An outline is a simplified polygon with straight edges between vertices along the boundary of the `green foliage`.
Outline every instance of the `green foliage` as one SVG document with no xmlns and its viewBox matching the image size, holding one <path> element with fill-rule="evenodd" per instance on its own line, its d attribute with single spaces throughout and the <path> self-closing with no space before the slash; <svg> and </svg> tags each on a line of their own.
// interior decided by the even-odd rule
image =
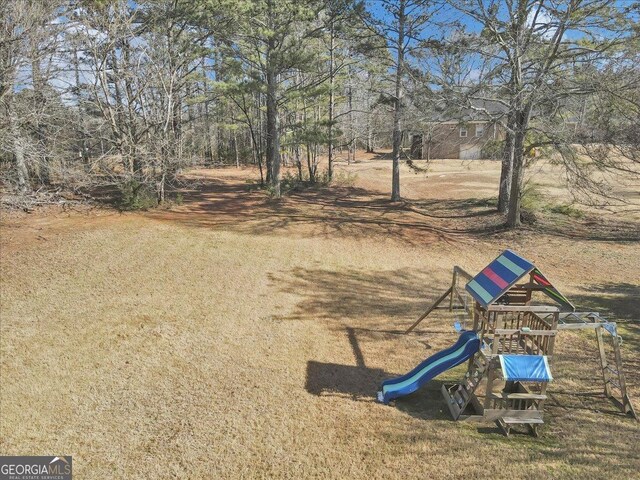
<svg viewBox="0 0 640 480">
<path fill-rule="evenodd" d="M 331 180 L 331 184 L 336 186 L 347 187 L 353 187 L 357 179 L 357 174 L 349 172 L 344 172 L 340 171 L 338 172 L 334 172 L 333 177 Z"/>
<path fill-rule="evenodd" d="M 544 205 L 544 195 L 540 189 L 540 185 L 532 182 L 525 184 L 522 190 L 521 199 L 521 208 L 526 210 L 533 211 L 539 211 L 543 209 Z"/>
<path fill-rule="evenodd" d="M 357 178 L 357 174 L 342 172 L 334 172 L 333 179 L 330 180 L 327 169 L 317 174 L 314 181 L 310 180 L 308 173 L 304 173 L 301 180 L 298 175 L 291 172 L 284 173 L 281 179 L 281 194 L 284 195 L 287 193 L 304 191 L 305 190 L 325 188 L 331 186 L 349 187 L 353 186 Z M 266 185 L 262 186 L 257 183 L 252 183 L 249 187 L 250 191 L 260 188 L 264 189 L 270 197 L 275 197 L 275 191 L 271 185 Z"/>
<path fill-rule="evenodd" d="M 281 186 L 282 192 L 285 193 L 302 189 L 308 182 L 308 177 L 303 176 L 302 180 L 299 179 L 297 175 L 295 175 L 290 172 L 286 172 L 282 177 Z"/>
<path fill-rule="evenodd" d="M 491 159 L 496 160 L 501 159 L 504 147 L 504 141 L 496 139 L 491 139 L 482 147 L 481 154 L 481 158 L 486 159 Z"/>
<path fill-rule="evenodd" d="M 155 190 L 147 184 L 140 182 L 135 179 L 129 179 L 118 186 L 121 195 L 119 204 L 119 208 L 126 211 L 143 210 L 156 207 L 158 205 L 157 196 Z"/>
<path fill-rule="evenodd" d="M 584 217 L 584 212 L 569 204 L 560 204 L 556 205 L 548 205 L 550 212 L 570 217 L 579 219 Z"/>
<path fill-rule="evenodd" d="M 556 204 L 550 203 L 545 199 L 547 198 L 542 192 L 539 184 L 531 183 L 524 186 L 521 202 L 521 207 L 524 211 L 531 212 L 539 212 L 550 213 L 565 216 L 576 219 L 584 218 L 584 212 L 570 204 Z"/>
</svg>

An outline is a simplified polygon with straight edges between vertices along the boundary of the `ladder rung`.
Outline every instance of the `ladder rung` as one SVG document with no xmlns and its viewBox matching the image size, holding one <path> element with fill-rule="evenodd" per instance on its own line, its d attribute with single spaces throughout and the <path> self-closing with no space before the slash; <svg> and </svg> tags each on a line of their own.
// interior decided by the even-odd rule
<svg viewBox="0 0 640 480">
<path fill-rule="evenodd" d="M 467 378 L 465 387 L 466 386 L 468 390 L 473 391 L 479 382 L 479 380 L 474 381 L 470 379 L 468 379 Z"/>
<path fill-rule="evenodd" d="M 619 371 L 609 366 L 606 366 L 605 369 L 611 372 L 616 375 L 619 375 Z"/>
<path fill-rule="evenodd" d="M 547 396 L 542 394 L 526 393 L 519 393 L 521 392 L 513 393 L 499 392 L 495 392 L 490 394 L 490 398 L 501 399 L 524 400 L 546 400 Z"/>
<path fill-rule="evenodd" d="M 468 392 L 467 391 L 467 390 L 462 384 L 459 388 L 458 392 L 463 400 L 466 402 L 468 401 L 470 397 Z"/>
<path fill-rule="evenodd" d="M 544 422 L 542 418 L 532 418 L 526 419 L 515 417 L 517 418 L 507 417 L 503 417 L 502 420 L 505 424 L 543 424 Z"/>
</svg>

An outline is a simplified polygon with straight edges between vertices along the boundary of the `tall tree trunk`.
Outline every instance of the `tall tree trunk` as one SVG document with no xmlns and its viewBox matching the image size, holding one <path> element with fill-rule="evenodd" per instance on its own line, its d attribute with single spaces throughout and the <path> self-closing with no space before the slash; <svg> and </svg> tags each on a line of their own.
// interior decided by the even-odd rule
<svg viewBox="0 0 640 480">
<path fill-rule="evenodd" d="M 400 201 L 400 160 L 402 136 L 401 120 L 402 100 L 402 79 L 404 59 L 405 25 L 406 18 L 405 11 L 405 0 L 400 0 L 400 4 L 398 18 L 398 34 L 396 46 L 397 50 L 395 88 L 393 129 L 392 178 L 392 188 L 391 201 Z"/>
<path fill-rule="evenodd" d="M 262 155 L 265 154 L 265 162 L 266 178 L 263 183 L 271 184 L 271 162 L 267 153 L 266 142 L 267 136 L 266 125 L 262 108 L 265 102 L 263 102 L 263 94 L 258 93 L 258 97 L 256 113 L 258 124 L 257 130 L 259 135 L 259 148 L 260 152 L 259 159 L 262 164 Z"/>
<path fill-rule="evenodd" d="M 37 171 L 40 181 L 44 185 L 50 185 L 51 181 L 50 176 L 50 160 L 48 138 L 40 115 L 35 115 L 35 132 L 38 144 L 37 148 L 39 160 L 37 167 Z M 44 80 L 42 76 L 38 54 L 36 47 L 32 48 L 32 80 L 34 92 L 34 98 L 36 103 L 35 108 L 44 110 L 46 101 L 44 93 Z M 43 112 L 44 116 L 47 113 Z"/>
<path fill-rule="evenodd" d="M 353 109 L 353 80 L 352 71 L 349 65 L 348 74 L 349 79 L 348 96 L 349 126 L 349 133 L 350 135 L 348 149 L 348 164 L 355 161 L 356 135 L 354 126 Z"/>
<path fill-rule="evenodd" d="M 309 175 L 309 180 L 311 183 L 315 183 L 315 173 L 313 167 L 312 155 L 311 150 L 311 145 L 308 143 L 305 144 L 306 150 L 306 154 L 307 164 Z"/>
<path fill-rule="evenodd" d="M 25 193 L 31 190 L 29 175 L 24 150 L 24 142 L 17 116 L 14 111 L 13 106 L 14 95 L 15 73 L 12 69 L 6 69 L 7 74 L 5 81 L 0 83 L 0 100 L 4 107 L 8 129 L 12 138 L 12 151 L 15 163 L 15 169 L 18 191 L 21 193 Z M 5 53 L 8 57 L 3 67 L 11 64 L 11 50 L 7 49 Z"/>
<path fill-rule="evenodd" d="M 513 172 L 514 148 L 514 140 L 512 131 L 513 127 L 512 122 L 508 121 L 507 130 L 502 156 L 501 175 L 500 179 L 498 203 L 498 211 L 502 213 L 506 213 L 509 203 Z"/>
<path fill-rule="evenodd" d="M 213 68 L 215 81 L 218 82 L 223 81 L 223 76 L 222 65 L 223 61 L 222 56 L 222 48 L 219 39 L 214 39 L 214 63 Z M 219 163 L 223 163 L 223 153 L 222 148 L 223 142 L 222 135 L 222 131 L 219 125 L 215 125 L 215 129 L 213 143 L 214 148 L 211 149 L 216 151 L 215 157 L 215 161 Z M 214 111 L 214 118 L 218 121 L 223 121 L 225 113 L 224 97 L 220 96 L 216 101 Z"/>
<path fill-rule="evenodd" d="M 279 131 L 278 124 L 277 72 L 274 70 L 276 61 L 274 57 L 274 53 L 276 45 L 273 35 L 269 35 L 267 46 L 265 62 L 266 62 L 266 81 L 267 85 L 266 112 L 267 133 L 266 137 L 267 147 L 267 160 L 270 165 L 270 182 L 273 190 L 273 194 L 275 198 L 281 197 L 280 172 Z M 267 10 L 269 22 L 269 27 L 272 27 L 273 17 L 274 0 L 267 0 Z"/>
<path fill-rule="evenodd" d="M 75 98 L 77 105 L 76 105 L 78 112 L 78 123 L 76 132 L 77 138 L 77 147 L 80 159 L 82 159 L 84 168 L 87 173 L 90 173 L 91 168 L 87 140 L 88 136 L 86 128 L 84 111 L 83 110 L 83 103 L 80 84 L 80 70 L 77 44 L 74 41 L 73 46 L 73 61 L 75 85 Z"/>
<path fill-rule="evenodd" d="M 12 92 L 9 92 L 6 96 L 5 100 L 6 104 L 7 119 L 9 123 L 9 128 L 12 138 L 13 153 L 15 162 L 16 170 L 17 184 L 19 192 L 24 193 L 31 191 L 31 187 L 29 179 L 29 174 L 26 162 L 24 150 L 24 138 L 22 135 L 11 105 L 12 99 Z"/>
<path fill-rule="evenodd" d="M 367 138 L 366 153 L 374 153 L 375 148 L 374 141 L 373 122 L 373 118 L 372 118 L 374 114 L 371 99 L 369 95 L 367 95 L 367 118 L 366 122 L 367 134 Z M 373 83 L 371 79 L 371 73 L 368 79 L 370 89 L 373 89 Z"/>
<path fill-rule="evenodd" d="M 373 136 L 373 132 L 371 118 L 371 112 L 369 107 L 368 111 L 369 110 L 367 114 L 367 122 L 366 126 L 367 130 L 366 153 L 374 153 Z"/>
<path fill-rule="evenodd" d="M 334 110 L 334 93 L 335 71 L 334 72 L 335 64 L 334 52 L 335 44 L 334 19 L 332 19 L 330 23 L 330 48 L 329 97 L 328 140 L 328 178 L 330 182 L 333 174 L 333 132 Z"/>
<path fill-rule="evenodd" d="M 140 178 L 142 177 L 143 169 L 142 161 L 139 155 L 139 148 L 137 143 L 138 137 L 137 131 L 138 129 L 136 115 L 133 109 L 133 102 L 134 94 L 129 71 L 131 64 L 130 52 L 131 48 L 128 37 L 121 41 L 122 57 L 124 64 L 122 71 L 122 75 L 124 86 L 124 94 L 126 97 L 126 104 L 120 104 L 126 112 L 126 126 L 128 150 L 131 159 L 131 163 L 134 175 Z"/>
<path fill-rule="evenodd" d="M 119 73 L 118 58 L 114 49 L 109 52 L 110 66 L 113 72 L 113 77 L 111 81 L 113 88 L 115 105 L 112 107 L 115 112 L 113 116 L 114 119 L 111 125 L 112 133 L 115 139 L 115 144 L 119 155 L 120 155 L 124 170 L 128 173 L 133 174 L 134 168 L 131 159 L 130 153 L 127 149 L 125 143 L 129 143 L 125 139 L 124 131 L 126 123 L 123 113 L 123 106 L 122 93 L 119 78 Z M 105 79 L 110 78 L 104 73 Z M 107 83 L 109 80 L 105 80 Z"/>
<path fill-rule="evenodd" d="M 208 80 L 206 64 L 206 57 L 202 57 L 202 68 L 203 78 L 202 87 L 205 100 L 203 104 L 204 110 L 205 139 L 205 165 L 211 165 L 213 162 L 213 151 L 211 135 L 211 130 L 209 114 L 208 87 Z"/>
<path fill-rule="evenodd" d="M 237 134 L 236 130 L 234 130 L 233 135 L 233 147 L 235 160 L 236 168 L 240 169 L 239 151 L 238 147 Z"/>
<path fill-rule="evenodd" d="M 276 92 L 276 77 L 271 66 L 267 67 L 267 107 L 266 111 L 267 121 L 267 158 L 270 168 L 270 183 L 273 189 L 273 195 L 277 198 L 281 197 L 280 184 L 280 158 L 278 128 L 278 114 Z M 273 61 L 268 58 L 267 62 Z"/>
<path fill-rule="evenodd" d="M 301 183 L 303 179 L 303 177 L 301 159 L 300 149 L 300 145 L 296 144 L 294 148 L 295 160 L 298 172 L 298 179 Z"/>
<path fill-rule="evenodd" d="M 512 179 L 507 218 L 507 226 L 511 228 L 517 227 L 521 225 L 520 213 L 521 207 L 521 198 L 524 169 L 524 151 L 525 137 L 528 126 L 530 115 L 530 106 L 521 111 L 517 112 L 514 116 L 514 126 L 513 147 L 514 151 L 513 158 L 513 166 Z"/>
</svg>

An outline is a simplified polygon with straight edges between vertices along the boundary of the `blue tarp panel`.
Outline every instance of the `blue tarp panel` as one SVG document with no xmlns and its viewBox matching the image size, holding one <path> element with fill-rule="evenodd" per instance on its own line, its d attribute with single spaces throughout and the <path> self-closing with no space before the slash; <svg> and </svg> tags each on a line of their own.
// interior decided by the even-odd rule
<svg viewBox="0 0 640 480">
<path fill-rule="evenodd" d="M 616 324 L 606 323 L 602 325 L 612 336 L 616 337 L 617 335 L 617 333 Z"/>
<path fill-rule="evenodd" d="M 500 361 L 504 379 L 510 381 L 520 381 L 549 382 L 552 378 L 546 356 L 532 355 L 499 355 Z"/>
</svg>

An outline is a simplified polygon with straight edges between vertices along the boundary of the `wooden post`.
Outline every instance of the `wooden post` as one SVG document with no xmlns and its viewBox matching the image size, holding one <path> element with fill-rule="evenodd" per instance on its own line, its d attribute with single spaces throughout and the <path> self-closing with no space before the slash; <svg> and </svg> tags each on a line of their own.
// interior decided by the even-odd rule
<svg viewBox="0 0 640 480">
<path fill-rule="evenodd" d="M 451 291 L 449 307 L 449 311 L 453 311 L 454 293 L 457 289 L 457 271 L 454 267 L 452 278 Z"/>
<path fill-rule="evenodd" d="M 603 379 L 604 385 L 604 392 L 607 397 L 612 397 L 611 387 L 607 370 L 608 365 L 607 362 L 604 345 L 604 341 L 602 333 L 602 327 L 597 327 L 595 330 L 599 353 Z"/>
<path fill-rule="evenodd" d="M 488 368 L 487 377 L 487 381 L 485 389 L 484 409 L 492 409 L 492 401 L 495 401 L 492 397 L 493 393 L 493 383 L 495 379 L 496 373 L 495 374 L 496 366 L 496 361 L 495 357 L 489 360 L 488 359 L 487 370 Z M 494 346 L 495 344 L 495 338 L 494 340 Z"/>
<path fill-rule="evenodd" d="M 479 316 L 480 308 L 478 302 L 476 301 L 475 303 L 474 301 L 473 314 L 474 321 L 473 326 L 473 330 L 477 332 L 478 332 L 479 328 Z"/>
<path fill-rule="evenodd" d="M 532 297 L 532 291 L 534 291 L 530 288 L 528 288 L 526 292 L 526 296 L 525 305 L 530 305 Z M 533 285 L 534 283 L 534 275 L 533 271 L 532 271 L 529 276 L 529 285 Z"/>
<path fill-rule="evenodd" d="M 612 335 L 612 339 L 614 350 L 617 372 L 619 386 L 622 396 L 622 409 L 624 413 L 633 416 L 637 421 L 638 418 L 628 395 L 626 387 L 626 383 L 624 375 L 622 371 L 622 361 L 620 349 L 620 337 L 616 335 Z"/>
<path fill-rule="evenodd" d="M 404 333 L 407 334 L 409 333 L 427 317 L 440 303 L 446 299 L 447 295 L 452 294 L 452 288 L 450 287 L 436 302 L 407 329 Z"/>
<path fill-rule="evenodd" d="M 547 355 L 550 366 L 550 368 L 552 367 L 555 359 L 554 352 L 555 345 L 556 335 L 552 335 L 554 336 L 549 337 L 547 342 L 546 349 L 542 354 Z M 556 311 L 553 315 L 552 326 L 551 324 L 551 329 L 557 333 L 557 328 L 559 320 L 559 311 Z"/>
<path fill-rule="evenodd" d="M 483 338 L 482 332 L 479 332 L 479 310 L 477 301 L 474 302 L 473 313 L 473 326 L 472 330 L 476 332 L 480 338 L 480 342 L 483 342 Z M 470 377 L 473 373 L 475 360 L 478 353 L 476 353 L 469 359 L 468 363 L 467 372 Z M 480 379 L 477 379 L 478 383 L 480 382 Z M 479 347 L 482 348 L 482 345 Z"/>
<path fill-rule="evenodd" d="M 484 408 L 487 409 L 493 408 L 491 403 L 493 400 L 492 396 L 493 394 L 493 385 L 496 375 L 497 361 L 497 357 L 499 345 L 499 334 L 494 334 L 492 345 L 492 350 L 491 357 L 488 361 L 487 366 L 487 381 L 486 385 L 485 394 Z"/>
</svg>

